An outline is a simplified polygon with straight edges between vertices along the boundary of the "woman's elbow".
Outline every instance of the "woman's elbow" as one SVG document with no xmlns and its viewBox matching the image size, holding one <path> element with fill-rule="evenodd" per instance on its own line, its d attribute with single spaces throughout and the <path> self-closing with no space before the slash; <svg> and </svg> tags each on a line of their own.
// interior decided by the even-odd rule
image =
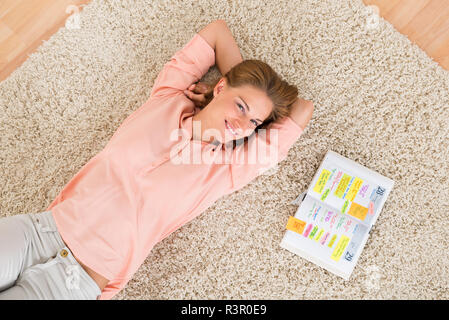
<svg viewBox="0 0 449 320">
<path fill-rule="evenodd" d="M 313 115 L 314 109 L 314 105 L 313 101 L 305 100 L 299 100 L 298 98 L 298 102 L 293 105 L 290 116 L 296 123 L 297 125 L 301 127 L 301 129 L 305 130 Z"/>
</svg>

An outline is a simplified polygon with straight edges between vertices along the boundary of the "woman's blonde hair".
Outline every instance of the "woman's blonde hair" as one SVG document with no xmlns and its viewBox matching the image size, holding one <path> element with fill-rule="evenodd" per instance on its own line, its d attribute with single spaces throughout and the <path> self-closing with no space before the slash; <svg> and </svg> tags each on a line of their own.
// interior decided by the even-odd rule
<svg viewBox="0 0 449 320">
<path fill-rule="evenodd" d="M 250 85 L 266 93 L 274 105 L 270 115 L 260 125 L 256 127 L 253 133 L 249 136 L 233 141 L 232 149 L 243 143 L 252 136 L 260 129 L 266 128 L 269 124 L 289 115 L 293 104 L 298 99 L 298 91 L 297 87 L 286 82 L 267 64 L 261 60 L 249 59 L 241 62 L 230 69 L 224 76 L 229 87 L 236 88 L 241 86 Z M 213 90 L 220 78 L 209 84 L 209 89 L 205 96 L 206 101 L 202 108 L 209 104 L 213 98 Z"/>
</svg>

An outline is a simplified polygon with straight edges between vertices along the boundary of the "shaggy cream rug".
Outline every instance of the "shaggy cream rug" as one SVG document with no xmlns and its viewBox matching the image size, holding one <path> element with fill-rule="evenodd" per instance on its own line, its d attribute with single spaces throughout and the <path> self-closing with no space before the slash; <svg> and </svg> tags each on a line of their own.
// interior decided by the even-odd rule
<svg viewBox="0 0 449 320">
<path fill-rule="evenodd" d="M 19 68 L 0 84 L 0 216 L 43 211 L 75 173 L 103 148 L 124 119 L 147 100 L 156 77 L 165 62 L 203 27 L 214 19 L 225 19 L 234 35 L 244 58 L 264 59 L 288 81 L 297 84 L 301 96 L 315 102 L 315 113 L 307 129 L 291 149 L 287 159 L 237 192 L 221 198 L 198 217 L 155 246 L 148 258 L 125 288 L 113 299 L 449 299 L 449 208 L 449 138 L 449 74 L 383 19 L 379 19 L 360 1 L 302 1 L 120 0 L 94 0 L 81 11 L 79 22 L 74 19 L 50 38 Z M 395 180 L 395 185 L 374 227 L 350 280 L 346 281 L 279 247 L 289 215 L 294 215 L 297 206 L 290 204 L 308 186 L 328 148 L 333 150 Z M 202 80 L 212 80 L 220 75 L 215 66 Z"/>
</svg>

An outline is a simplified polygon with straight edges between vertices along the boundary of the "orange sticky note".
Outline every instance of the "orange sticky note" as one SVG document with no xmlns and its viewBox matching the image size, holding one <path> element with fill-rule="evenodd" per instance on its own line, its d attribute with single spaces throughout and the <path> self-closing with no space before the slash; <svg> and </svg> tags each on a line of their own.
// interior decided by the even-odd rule
<svg viewBox="0 0 449 320">
<path fill-rule="evenodd" d="M 303 221 L 296 218 L 292 216 L 290 216 L 287 224 L 286 229 L 293 231 L 297 233 L 302 234 L 306 224 L 307 223 Z"/>
<path fill-rule="evenodd" d="M 368 212 L 368 208 L 365 207 L 358 204 L 354 202 L 352 202 L 349 210 L 347 213 L 363 221 L 365 218 Z"/>
<path fill-rule="evenodd" d="M 331 239 L 328 245 L 329 248 L 330 246 L 330 249 L 333 245 L 337 237 L 337 236 L 338 235 L 334 234 Z"/>
</svg>

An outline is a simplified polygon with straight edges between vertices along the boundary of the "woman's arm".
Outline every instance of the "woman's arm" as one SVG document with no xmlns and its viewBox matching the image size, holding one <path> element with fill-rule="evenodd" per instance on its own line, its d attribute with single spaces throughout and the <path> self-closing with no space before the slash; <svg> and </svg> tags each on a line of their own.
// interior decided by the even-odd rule
<svg viewBox="0 0 449 320">
<path fill-rule="evenodd" d="M 166 98 L 181 94 L 193 83 L 198 81 L 207 73 L 210 68 L 216 64 L 215 59 L 215 53 L 214 49 L 202 35 L 196 33 L 193 38 L 174 54 L 168 62 L 164 64 L 154 83 L 152 90 L 150 94 L 150 99 L 157 97 L 162 97 Z"/>
<path fill-rule="evenodd" d="M 225 21 L 226 20 L 215 20 L 198 32 L 211 46 L 215 51 L 215 59 L 217 67 L 222 75 L 226 74 L 232 67 L 243 61 L 243 59 L 238 46 L 232 34 Z"/>
<path fill-rule="evenodd" d="M 289 115 L 269 124 L 265 130 L 265 134 L 256 132 L 253 138 L 249 139 L 247 143 L 240 147 L 235 148 L 232 152 L 232 161 L 230 165 L 230 169 L 232 185 L 230 192 L 237 190 L 244 186 L 256 177 L 286 158 L 289 150 L 303 132 L 312 117 L 314 108 L 313 102 L 308 100 L 297 98 Z"/>
<path fill-rule="evenodd" d="M 295 122 L 297 124 L 304 130 L 313 116 L 314 106 L 313 102 L 308 100 L 297 98 L 296 102 L 293 104 L 290 116 Z"/>
</svg>

